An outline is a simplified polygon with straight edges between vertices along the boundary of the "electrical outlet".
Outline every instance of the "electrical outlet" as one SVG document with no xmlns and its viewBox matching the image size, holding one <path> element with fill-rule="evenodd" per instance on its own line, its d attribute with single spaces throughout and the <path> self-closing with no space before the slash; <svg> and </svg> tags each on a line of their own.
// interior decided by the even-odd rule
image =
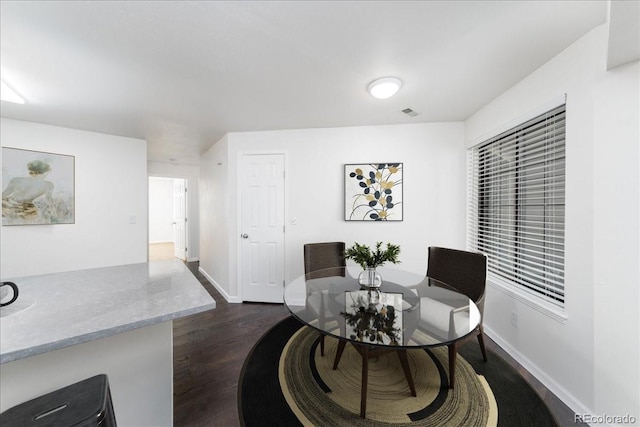
<svg viewBox="0 0 640 427">
<path fill-rule="evenodd" d="M 517 313 L 513 312 L 511 314 L 511 325 L 516 328 L 518 328 L 518 317 Z"/>
</svg>

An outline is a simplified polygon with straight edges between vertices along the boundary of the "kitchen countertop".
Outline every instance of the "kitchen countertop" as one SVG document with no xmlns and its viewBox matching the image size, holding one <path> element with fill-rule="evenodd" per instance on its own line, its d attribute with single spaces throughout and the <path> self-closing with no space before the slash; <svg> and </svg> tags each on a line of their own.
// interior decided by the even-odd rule
<svg viewBox="0 0 640 427">
<path fill-rule="evenodd" d="M 0 364 L 102 338 L 143 327 L 183 317 L 215 308 L 215 302 L 182 261 L 174 260 L 134 264 L 8 279 L 2 280 L 15 282 L 19 288 L 19 298 L 14 304 L 0 308 Z"/>
</svg>

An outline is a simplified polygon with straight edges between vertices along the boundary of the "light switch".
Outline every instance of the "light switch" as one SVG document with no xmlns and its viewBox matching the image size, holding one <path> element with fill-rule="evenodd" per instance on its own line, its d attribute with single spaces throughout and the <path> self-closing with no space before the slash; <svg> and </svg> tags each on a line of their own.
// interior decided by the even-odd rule
<svg viewBox="0 0 640 427">
<path fill-rule="evenodd" d="M 135 215 L 133 215 L 129 217 L 129 223 L 131 224 L 135 224 L 137 221 L 137 219 Z"/>
</svg>

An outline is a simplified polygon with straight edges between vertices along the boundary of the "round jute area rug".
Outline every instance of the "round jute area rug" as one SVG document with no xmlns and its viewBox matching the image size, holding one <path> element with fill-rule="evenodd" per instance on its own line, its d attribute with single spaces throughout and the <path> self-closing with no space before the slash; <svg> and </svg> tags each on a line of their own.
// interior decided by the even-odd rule
<svg viewBox="0 0 640 427">
<path fill-rule="evenodd" d="M 512 366 L 487 348 L 488 362 L 483 361 L 477 342 L 470 341 L 459 348 L 455 390 L 447 389 L 448 358 L 446 347 L 429 351 L 411 350 L 407 353 L 417 391 L 417 397 L 411 396 L 396 354 L 392 352 L 369 360 L 369 388 L 366 419 L 359 418 L 361 358 L 351 345 L 347 345 L 337 371 L 332 370 L 336 341 L 326 338 L 325 357 L 320 356 L 317 342 L 319 335 L 291 316 L 276 324 L 258 340 L 245 360 L 238 382 L 238 409 L 240 425 L 244 427 L 293 427 L 312 424 L 318 427 L 349 426 L 443 426 L 448 427 L 491 426 L 497 423 L 497 427 L 558 427 L 554 417 L 533 389 Z"/>
<path fill-rule="evenodd" d="M 292 411 L 303 425 L 328 426 L 368 426 L 384 424 L 420 426 L 496 426 L 498 417 L 496 400 L 488 384 L 462 357 L 458 357 L 456 369 L 456 387 L 452 390 L 448 389 L 447 371 L 448 357 L 446 346 L 427 350 L 414 350 L 407 352 L 410 368 L 415 384 L 417 397 L 412 396 L 396 352 L 389 352 L 378 355 L 369 360 L 369 374 L 366 419 L 360 418 L 361 374 L 362 360 L 360 355 L 351 345 L 347 345 L 337 370 L 333 370 L 333 359 L 338 341 L 329 337 L 325 337 L 325 357 L 320 355 L 317 331 L 305 326 L 293 334 L 284 347 L 280 357 L 278 375 L 283 395 Z"/>
</svg>

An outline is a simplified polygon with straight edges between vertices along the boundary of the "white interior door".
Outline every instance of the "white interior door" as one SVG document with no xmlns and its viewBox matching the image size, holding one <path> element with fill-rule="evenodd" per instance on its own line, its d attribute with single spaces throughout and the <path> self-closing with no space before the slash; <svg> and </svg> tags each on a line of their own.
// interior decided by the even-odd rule
<svg viewBox="0 0 640 427">
<path fill-rule="evenodd" d="M 187 193 L 186 180 L 182 179 L 174 179 L 173 190 L 174 238 L 175 257 L 186 261 L 186 254 L 187 250 L 186 241 L 186 224 L 187 220 L 186 213 L 186 207 Z"/>
<path fill-rule="evenodd" d="M 242 155 L 240 176 L 241 192 L 241 230 L 240 237 L 241 253 L 240 278 L 244 301 L 252 301 L 282 303 L 284 282 L 284 154 L 263 154 L 259 155 Z"/>
</svg>

